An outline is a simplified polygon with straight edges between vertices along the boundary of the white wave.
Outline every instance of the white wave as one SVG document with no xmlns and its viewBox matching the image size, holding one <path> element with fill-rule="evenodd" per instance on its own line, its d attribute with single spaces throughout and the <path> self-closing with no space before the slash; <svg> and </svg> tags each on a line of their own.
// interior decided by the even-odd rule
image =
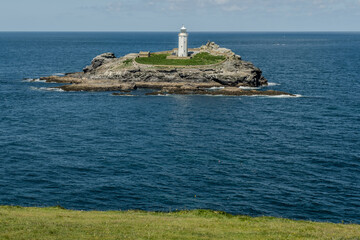
<svg viewBox="0 0 360 240">
<path fill-rule="evenodd" d="M 209 94 L 204 94 L 204 96 L 213 97 L 232 97 L 230 96 L 229 96 L 221 94 L 215 94 L 217 95 Z"/>
<path fill-rule="evenodd" d="M 65 76 L 65 73 L 54 73 L 53 76 Z"/>
<path fill-rule="evenodd" d="M 209 90 L 220 90 L 226 88 L 224 87 L 213 87 L 209 88 Z"/>
<path fill-rule="evenodd" d="M 250 97 L 257 97 L 272 98 L 296 98 L 303 97 L 303 96 L 299 94 L 289 95 L 281 94 L 283 95 L 253 95 Z"/>
<path fill-rule="evenodd" d="M 64 90 L 59 88 L 55 88 L 43 87 L 29 87 L 33 90 L 42 91 L 51 91 L 60 92 L 64 92 Z"/>
<path fill-rule="evenodd" d="M 36 79 L 32 82 L 39 82 L 46 83 L 46 80 Z"/>
<path fill-rule="evenodd" d="M 270 82 L 269 81 L 267 86 L 277 86 L 281 84 L 278 83 Z"/>
<path fill-rule="evenodd" d="M 254 90 L 261 89 L 265 87 L 268 87 L 277 86 L 281 84 L 270 82 L 267 84 L 269 85 L 257 87 L 241 86 L 238 88 L 245 90 Z"/>
<path fill-rule="evenodd" d="M 159 93 L 155 95 L 145 95 L 148 96 L 157 96 L 161 97 L 172 96 L 176 96 L 172 94 L 170 94 Z"/>
<path fill-rule="evenodd" d="M 238 88 L 245 90 L 254 90 L 262 88 L 260 87 L 253 87 L 241 86 Z"/>
<path fill-rule="evenodd" d="M 22 82 L 31 82 L 35 79 L 29 78 L 25 78 L 27 79 L 23 79 Z"/>
<path fill-rule="evenodd" d="M 26 78 L 28 79 L 24 79 L 23 82 L 40 82 L 44 83 L 47 81 L 45 80 L 40 80 L 39 78 L 35 79 L 31 78 Z"/>
</svg>

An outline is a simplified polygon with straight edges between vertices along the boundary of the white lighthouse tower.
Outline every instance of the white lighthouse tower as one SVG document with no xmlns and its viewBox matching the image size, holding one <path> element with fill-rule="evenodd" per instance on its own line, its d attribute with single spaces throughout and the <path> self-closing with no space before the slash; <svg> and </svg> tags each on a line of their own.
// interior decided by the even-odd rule
<svg viewBox="0 0 360 240">
<path fill-rule="evenodd" d="M 178 53 L 178 57 L 188 57 L 188 35 L 187 30 L 183 25 L 179 34 L 179 42 Z"/>
</svg>

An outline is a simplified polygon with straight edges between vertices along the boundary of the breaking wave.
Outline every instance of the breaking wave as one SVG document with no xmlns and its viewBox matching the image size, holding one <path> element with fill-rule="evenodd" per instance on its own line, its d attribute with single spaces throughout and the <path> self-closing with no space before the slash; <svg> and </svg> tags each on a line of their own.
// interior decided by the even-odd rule
<svg viewBox="0 0 360 240">
<path fill-rule="evenodd" d="M 39 87 L 30 87 L 30 89 L 40 91 L 49 91 L 60 92 L 64 92 L 64 90 L 59 88 Z"/>
<path fill-rule="evenodd" d="M 54 73 L 53 76 L 65 76 L 65 73 Z"/>
<path fill-rule="evenodd" d="M 269 81 L 267 86 L 269 87 L 272 86 L 277 86 L 281 85 L 278 83 L 270 82 Z"/>
<path fill-rule="evenodd" d="M 283 95 L 254 95 L 250 97 L 257 97 L 272 98 L 298 98 L 303 97 L 303 96 L 299 94 L 289 95 L 281 94 Z"/>
<path fill-rule="evenodd" d="M 240 86 L 239 88 L 241 89 L 248 90 L 252 90 L 261 89 L 266 87 L 279 86 L 280 84 L 272 82 L 269 82 L 268 85 L 264 86 L 256 87 Z"/>
<path fill-rule="evenodd" d="M 40 78 L 32 79 L 34 78 L 27 78 L 22 81 L 24 82 L 40 82 L 44 83 L 47 81 L 45 80 L 40 80 Z"/>
<path fill-rule="evenodd" d="M 207 89 L 211 90 L 220 90 L 225 88 L 223 87 L 212 87 Z"/>
<path fill-rule="evenodd" d="M 261 87 L 251 87 L 241 86 L 238 88 L 246 90 L 252 90 L 261 89 Z"/>
</svg>

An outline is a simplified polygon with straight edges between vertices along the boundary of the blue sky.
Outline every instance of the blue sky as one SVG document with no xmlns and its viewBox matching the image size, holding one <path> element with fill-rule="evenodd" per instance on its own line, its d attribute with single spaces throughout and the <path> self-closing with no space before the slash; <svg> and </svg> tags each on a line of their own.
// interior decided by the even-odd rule
<svg viewBox="0 0 360 240">
<path fill-rule="evenodd" d="M 0 7 L 0 31 L 177 31 L 181 24 L 185 24 L 190 31 L 360 31 L 360 0 L 1 0 Z"/>
</svg>

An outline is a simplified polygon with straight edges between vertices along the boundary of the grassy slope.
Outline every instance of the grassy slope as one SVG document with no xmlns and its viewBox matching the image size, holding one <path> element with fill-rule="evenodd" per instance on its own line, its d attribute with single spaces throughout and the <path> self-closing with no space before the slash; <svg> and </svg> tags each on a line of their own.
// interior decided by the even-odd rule
<svg viewBox="0 0 360 240">
<path fill-rule="evenodd" d="M 195 55 L 193 58 L 189 59 L 166 59 L 166 57 L 170 55 L 166 54 L 153 54 L 148 58 L 136 58 L 136 62 L 143 64 L 158 65 L 172 65 L 174 66 L 183 65 L 187 66 L 192 65 L 206 65 L 218 63 L 224 60 L 226 58 L 223 56 L 218 56 L 210 55 L 209 53 L 203 52 L 205 53 L 200 53 Z"/>
<path fill-rule="evenodd" d="M 0 210 L 0 239 L 45 239 L 49 240 L 54 239 L 228 239 L 345 239 L 360 239 L 360 225 L 348 225 L 325 223 L 318 223 L 302 221 L 294 221 L 285 219 L 266 217 L 253 218 L 244 216 L 234 216 L 217 212 L 202 210 L 187 211 L 170 213 L 159 213 L 134 211 L 116 212 L 112 211 L 106 212 L 93 212 L 73 211 L 56 208 L 27 208 L 3 206 Z"/>
</svg>

